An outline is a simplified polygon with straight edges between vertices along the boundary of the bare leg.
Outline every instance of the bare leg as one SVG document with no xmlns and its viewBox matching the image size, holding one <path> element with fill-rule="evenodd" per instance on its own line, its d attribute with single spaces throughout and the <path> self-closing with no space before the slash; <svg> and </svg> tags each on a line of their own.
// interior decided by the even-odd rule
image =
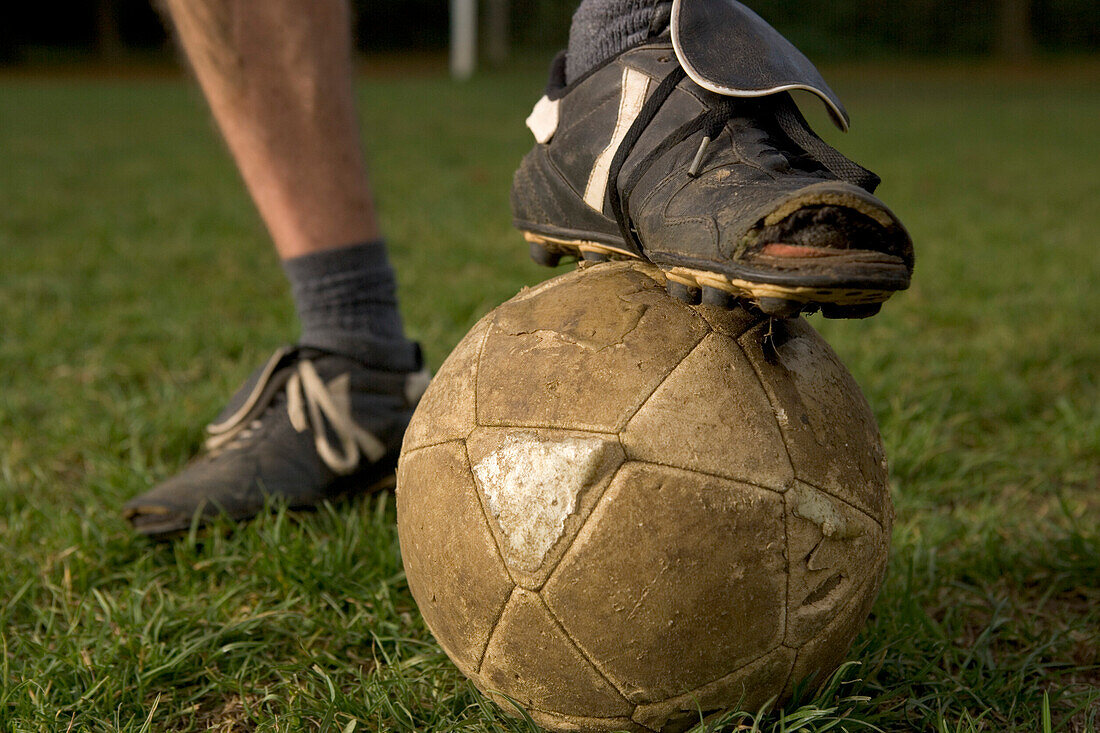
<svg viewBox="0 0 1100 733">
<path fill-rule="evenodd" d="M 185 50 L 221 130 L 282 259 L 377 239 L 379 234 L 359 139 L 352 83 L 349 10 L 346 0 L 255 0 L 164 0 Z"/>
<path fill-rule="evenodd" d="M 356 124 L 351 67 L 347 0 L 164 0 L 218 123 L 284 262 L 302 329 L 297 347 L 280 350 L 236 395 L 210 432 L 207 456 L 125 504 L 122 511 L 138 532 L 154 536 L 184 531 L 198 512 L 204 517 L 221 512 L 240 520 L 263 510 L 267 496 L 294 506 L 314 505 L 345 491 L 369 491 L 391 483 L 403 432 L 426 382 L 417 345 L 406 339 L 397 307 L 395 278 L 377 227 Z"/>
</svg>

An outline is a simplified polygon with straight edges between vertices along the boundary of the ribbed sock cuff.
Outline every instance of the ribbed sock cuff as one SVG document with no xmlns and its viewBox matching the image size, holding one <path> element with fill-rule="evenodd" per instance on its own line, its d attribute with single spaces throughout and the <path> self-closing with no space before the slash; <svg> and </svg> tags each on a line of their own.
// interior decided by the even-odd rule
<svg viewBox="0 0 1100 733">
<path fill-rule="evenodd" d="M 570 30 L 566 61 L 566 80 L 570 82 L 607 59 L 627 49 L 640 44 L 645 40 L 654 15 L 655 0 L 582 0 L 573 17 Z"/>
<path fill-rule="evenodd" d="M 412 370 L 418 367 L 416 346 L 405 337 L 396 297 L 396 282 L 384 242 L 374 241 L 309 254 L 283 261 L 283 268 L 290 282 L 301 327 L 300 344 L 348 354 L 375 368 L 393 370 Z"/>
</svg>

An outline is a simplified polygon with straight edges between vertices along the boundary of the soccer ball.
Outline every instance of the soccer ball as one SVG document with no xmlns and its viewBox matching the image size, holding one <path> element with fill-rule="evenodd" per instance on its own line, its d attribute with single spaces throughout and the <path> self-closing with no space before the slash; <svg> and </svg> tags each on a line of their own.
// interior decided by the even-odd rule
<svg viewBox="0 0 1100 733">
<path fill-rule="evenodd" d="M 405 436 L 398 472 L 397 506 L 400 543 L 409 586 L 430 630 L 457 667 L 504 708 L 519 703 L 539 724 L 553 731 L 680 731 L 704 714 L 729 708 L 754 709 L 813 673 L 821 677 L 839 664 L 870 610 L 884 573 L 893 516 L 882 447 L 873 416 L 854 381 L 826 343 L 803 320 L 775 321 L 740 308 L 686 305 L 666 295 L 661 271 L 636 262 L 594 265 L 527 289 L 483 318 L 449 356 L 424 396 Z"/>
</svg>

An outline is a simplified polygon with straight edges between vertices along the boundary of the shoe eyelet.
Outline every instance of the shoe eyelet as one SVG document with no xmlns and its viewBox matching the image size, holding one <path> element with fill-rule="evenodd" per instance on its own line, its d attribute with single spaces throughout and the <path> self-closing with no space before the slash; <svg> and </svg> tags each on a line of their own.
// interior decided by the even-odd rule
<svg viewBox="0 0 1100 733">
<path fill-rule="evenodd" d="M 665 55 L 657 57 L 657 61 L 660 63 L 666 63 L 670 61 L 670 57 L 668 56 L 663 56 Z"/>
</svg>

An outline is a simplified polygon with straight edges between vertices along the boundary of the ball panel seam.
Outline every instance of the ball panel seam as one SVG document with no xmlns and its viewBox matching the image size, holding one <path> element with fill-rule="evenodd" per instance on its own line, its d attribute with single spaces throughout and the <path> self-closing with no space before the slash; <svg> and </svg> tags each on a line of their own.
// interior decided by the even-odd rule
<svg viewBox="0 0 1100 733">
<path fill-rule="evenodd" d="M 502 553 L 494 531 L 493 524 L 488 515 L 484 497 L 472 470 L 472 462 L 468 446 L 465 441 L 462 441 L 467 467 L 470 472 L 471 479 L 481 512 L 481 517 L 490 535 L 493 539 L 493 548 L 508 577 L 512 581 L 513 586 L 518 585 Z M 493 625 L 494 630 L 499 618 L 499 613 L 496 621 Z M 512 592 L 516 592 L 514 586 Z M 507 600 L 504 605 L 507 606 Z"/>
<path fill-rule="evenodd" d="M 756 362 L 741 343 L 741 339 L 745 337 L 758 326 L 754 326 L 747 329 L 735 342 L 752 369 L 753 373 L 771 408 L 772 417 L 781 438 L 784 453 L 787 457 L 788 464 L 792 474 L 797 476 L 798 471 L 791 455 L 787 440 L 787 435 L 783 425 L 779 419 L 778 411 L 782 407 L 776 404 L 776 400 L 763 377 Z"/>
<path fill-rule="evenodd" d="M 502 618 L 505 611 L 517 592 L 519 586 L 513 585 L 513 588 L 499 609 L 491 625 L 485 644 L 481 650 L 478 658 L 475 670 L 478 676 L 482 676 L 482 670 L 489 647 L 495 634 L 496 634 Z"/>
<path fill-rule="evenodd" d="M 693 468 L 686 468 L 680 466 L 649 459 L 638 458 L 631 455 L 624 446 L 624 451 L 626 455 L 623 465 L 636 464 L 659 467 L 688 473 L 725 482 L 731 482 L 782 496 L 788 492 L 789 488 L 776 488 L 757 483 L 749 479 L 719 474 Z"/>
<path fill-rule="evenodd" d="M 810 488 L 820 492 L 841 503 L 847 507 L 872 521 L 883 533 L 890 534 L 890 528 L 885 525 L 884 522 L 873 516 L 870 512 L 863 508 L 842 497 L 836 495 L 836 493 L 801 478 L 797 478 L 798 482 Z"/>
<path fill-rule="evenodd" d="M 577 427 L 563 427 L 559 425 L 534 422 L 530 423 L 515 420 L 505 421 L 488 421 L 478 423 L 475 429 L 480 428 L 513 428 L 527 430 L 542 430 L 562 432 L 571 432 L 615 437 L 619 436 L 619 431 L 581 426 Z"/>
<path fill-rule="evenodd" d="M 409 457 L 413 456 L 425 450 L 447 445 L 453 443 L 464 443 L 469 436 L 467 435 L 462 437 L 456 437 L 424 444 L 402 451 L 400 460 L 404 460 Z"/>
<path fill-rule="evenodd" d="M 630 701 L 626 693 L 615 683 L 604 669 L 591 657 L 568 631 L 561 620 L 540 593 L 539 599 L 550 617 L 560 631 L 589 665 L 629 704 L 637 706 Z"/>
<path fill-rule="evenodd" d="M 774 414 L 775 410 L 750 361 L 737 341 L 724 333 L 711 330 L 665 376 L 657 387 L 633 414 L 621 432 L 620 439 L 630 458 L 725 479 L 749 483 L 782 492 L 796 475 Z M 700 374 L 712 378 L 711 394 L 700 396 L 696 391 Z M 669 445 L 670 441 L 679 446 L 696 446 L 693 450 L 681 451 Z M 707 372 L 720 364 L 715 375 Z M 728 450 L 733 445 L 739 446 L 738 452 Z"/>
<path fill-rule="evenodd" d="M 686 359 L 696 351 L 710 334 L 715 332 L 711 330 L 708 322 L 700 317 L 706 327 L 700 337 L 666 373 L 646 396 L 631 410 L 622 423 L 616 430 L 616 434 L 621 434 L 630 422 L 656 394 L 672 373 L 676 371 Z"/>
<path fill-rule="evenodd" d="M 825 627 L 827 629 L 836 624 L 838 619 L 849 609 L 851 605 L 865 598 L 864 592 L 871 586 L 875 586 L 874 592 L 877 596 L 878 588 L 884 576 L 886 567 L 883 568 L 868 578 L 853 591 L 851 597 L 835 609 L 833 617 Z M 784 643 L 784 647 L 797 649 L 795 663 L 792 669 L 792 675 L 798 664 L 798 660 L 802 656 L 804 649 L 815 641 L 816 637 L 796 647 L 791 647 Z M 861 632 L 866 623 L 864 618 L 856 635 Z M 829 670 L 830 674 L 834 670 Z"/>
<path fill-rule="evenodd" d="M 479 642 L 476 655 L 470 654 L 471 661 L 475 656 L 479 660 L 484 656 L 485 650 L 499 620 L 499 616 L 515 589 L 515 585 L 507 571 L 507 567 L 493 542 L 493 553 L 488 556 L 494 558 L 501 573 L 499 577 L 502 586 L 506 583 L 511 586 L 504 595 L 500 609 L 495 610 L 492 615 L 494 619 L 484 640 Z M 429 451 L 439 452 L 442 448 L 452 447 L 448 452 L 453 455 L 455 468 L 460 469 L 465 475 L 469 483 L 469 487 L 476 497 L 477 488 L 470 469 L 469 460 L 464 441 L 451 440 L 432 447 L 427 447 L 412 453 L 423 453 Z M 460 656 L 450 643 L 453 639 L 445 638 L 441 639 L 438 629 L 433 629 L 428 617 L 424 612 L 424 607 L 417 601 L 427 626 L 443 650 L 454 661 Z M 399 536 L 401 533 L 402 523 L 410 521 L 408 511 L 401 512 L 402 498 L 407 503 L 411 498 L 406 494 L 398 496 L 398 515 Z M 474 512 L 472 505 L 468 507 L 473 515 L 468 518 L 476 522 L 474 516 L 481 517 L 483 532 L 491 538 L 491 529 L 485 520 L 479 500 L 478 507 Z M 402 553 L 403 566 L 408 575 L 410 557 L 421 558 L 419 554 L 410 551 L 409 555 Z M 411 470 L 407 461 L 408 456 L 404 455 L 400 470 Z M 409 588 L 412 593 L 417 574 L 413 573 L 409 580 Z M 481 583 L 487 593 L 489 590 L 486 583 L 487 578 L 483 577 Z M 407 535 L 399 537 L 403 541 L 407 539 Z M 466 667 L 455 661 L 456 666 Z"/>
<path fill-rule="evenodd" d="M 496 323 L 496 316 L 494 315 L 489 322 L 482 336 L 480 345 L 478 345 L 473 388 L 474 416 L 473 414 L 475 429 L 480 423 L 479 393 L 480 383 L 480 375 L 483 355 L 488 338 Z"/>
<path fill-rule="evenodd" d="M 529 591 L 537 593 L 553 574 L 575 539 L 582 530 L 621 468 L 626 463 L 625 452 L 616 434 L 584 430 L 567 431 L 556 428 L 539 427 L 534 429 L 552 431 L 556 433 L 572 433 L 580 436 L 593 435 L 611 437 L 621 453 L 618 466 L 596 485 L 595 491 L 582 498 L 581 507 L 587 506 L 583 517 L 574 529 L 560 537 L 548 552 L 553 557 L 549 565 L 539 568 L 535 574 L 540 580 L 536 583 L 525 584 L 525 579 L 517 577 L 512 568 L 505 564 L 509 577 L 517 586 Z M 474 485 L 483 513 L 489 522 L 490 531 L 496 545 L 498 554 L 503 558 L 503 552 L 500 547 L 503 537 L 495 523 L 489 518 L 491 514 L 481 486 L 475 476 Z M 466 448 L 468 462 L 472 467 L 473 461 L 467 443 Z M 478 426 L 487 429 L 497 427 L 518 427 L 516 426 Z"/>
</svg>

